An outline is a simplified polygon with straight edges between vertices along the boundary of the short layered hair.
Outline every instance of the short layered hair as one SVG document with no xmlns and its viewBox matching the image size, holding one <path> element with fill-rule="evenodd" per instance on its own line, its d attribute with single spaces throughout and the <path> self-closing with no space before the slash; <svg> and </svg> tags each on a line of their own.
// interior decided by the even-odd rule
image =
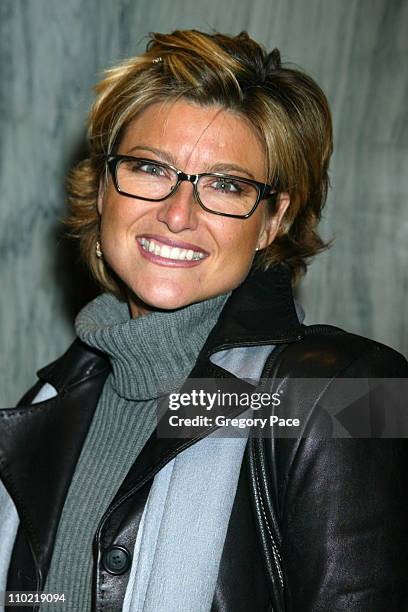
<svg viewBox="0 0 408 612">
<path fill-rule="evenodd" d="M 328 170 L 332 147 L 332 123 L 328 102 L 323 92 L 313 79 L 300 69 L 282 64 L 278 48 L 268 52 L 245 32 L 232 36 L 217 33 L 208 34 L 194 30 L 177 30 L 170 34 L 151 33 L 145 54 L 127 60 L 107 70 L 95 89 L 96 98 L 88 118 L 89 156 L 73 169 L 68 179 L 69 205 L 70 211 L 66 221 L 71 235 L 79 239 L 80 253 L 103 290 L 121 294 L 119 281 L 105 263 L 96 257 L 96 243 L 99 237 L 100 218 L 97 207 L 98 192 L 101 180 L 107 180 L 106 156 L 117 149 L 127 126 L 143 111 L 152 104 L 183 99 L 205 107 L 214 105 L 235 113 L 252 126 L 265 150 L 266 182 L 276 185 L 278 192 L 290 194 L 290 204 L 285 213 L 274 241 L 257 256 L 256 262 L 265 268 L 282 262 L 291 269 L 293 284 L 304 274 L 311 258 L 327 246 L 317 232 L 317 225 L 326 200 L 329 183 Z M 269 209 L 273 215 L 272 200 Z"/>
</svg>

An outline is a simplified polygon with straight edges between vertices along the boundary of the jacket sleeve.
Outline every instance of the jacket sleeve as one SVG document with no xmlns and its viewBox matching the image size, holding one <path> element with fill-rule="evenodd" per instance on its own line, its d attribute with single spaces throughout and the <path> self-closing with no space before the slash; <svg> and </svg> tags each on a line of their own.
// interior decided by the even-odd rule
<svg viewBox="0 0 408 612">
<path fill-rule="evenodd" d="M 308 420 L 308 428 L 301 439 L 281 439 L 276 442 L 275 458 L 277 462 L 281 549 L 284 579 L 285 609 L 289 612 L 400 612 L 408 610 L 408 446 L 405 438 L 366 438 L 322 436 L 318 416 Z M 408 370 L 406 360 L 396 352 L 373 342 L 353 360 L 341 374 L 343 378 L 406 378 Z M 341 402 L 341 385 L 337 385 L 337 392 L 333 394 L 328 389 L 319 399 L 318 415 L 333 412 L 334 403 Z"/>
</svg>

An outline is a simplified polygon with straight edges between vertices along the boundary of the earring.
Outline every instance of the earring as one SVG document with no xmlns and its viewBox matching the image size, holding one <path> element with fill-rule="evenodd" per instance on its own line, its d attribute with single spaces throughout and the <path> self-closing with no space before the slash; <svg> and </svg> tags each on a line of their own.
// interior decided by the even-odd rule
<svg viewBox="0 0 408 612">
<path fill-rule="evenodd" d="M 97 241 L 95 247 L 96 258 L 101 259 L 103 256 L 102 249 L 101 251 L 101 246 L 99 241 Z"/>
<path fill-rule="evenodd" d="M 256 247 L 255 251 L 257 251 L 255 252 L 259 251 L 259 247 Z"/>
</svg>

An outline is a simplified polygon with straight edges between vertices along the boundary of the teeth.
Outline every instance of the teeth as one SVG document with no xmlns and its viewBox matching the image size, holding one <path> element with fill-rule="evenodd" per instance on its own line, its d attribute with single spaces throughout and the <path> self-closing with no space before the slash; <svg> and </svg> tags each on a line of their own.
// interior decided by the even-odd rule
<svg viewBox="0 0 408 612">
<path fill-rule="evenodd" d="M 190 249 L 181 249 L 178 247 L 171 247 L 167 245 L 162 245 L 150 239 L 140 238 L 140 244 L 144 250 L 164 258 L 176 260 L 200 260 L 204 258 L 204 254 L 198 251 L 194 251 Z"/>
<path fill-rule="evenodd" d="M 162 245 L 161 248 L 160 252 L 160 256 L 166 258 L 170 258 L 170 247 L 167 245 Z M 151 246 L 152 242 L 150 242 L 149 249 L 150 251 Z"/>
</svg>

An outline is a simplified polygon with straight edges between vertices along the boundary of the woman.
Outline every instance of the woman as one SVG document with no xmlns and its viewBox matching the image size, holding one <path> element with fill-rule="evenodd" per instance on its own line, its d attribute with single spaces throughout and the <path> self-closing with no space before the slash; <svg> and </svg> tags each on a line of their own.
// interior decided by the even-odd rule
<svg viewBox="0 0 408 612">
<path fill-rule="evenodd" d="M 268 54 L 244 32 L 236 37 L 190 31 L 153 35 L 146 53 L 109 70 L 99 85 L 89 121 L 90 156 L 74 170 L 70 180 L 71 210 L 69 224 L 103 293 L 81 311 L 76 320 L 77 339 L 62 358 L 40 371 L 38 384 L 24 397 L 17 409 L 1 410 L 2 542 L 2 588 L 56 594 L 52 610 L 169 612 L 281 610 L 307 611 L 352 610 L 408 610 L 405 443 L 401 440 L 329 439 L 323 435 L 344 403 L 343 387 L 326 384 L 340 378 L 405 378 L 408 369 L 405 358 L 385 346 L 328 326 L 303 327 L 301 308 L 294 303 L 290 287 L 305 270 L 307 260 L 326 246 L 315 231 L 327 193 L 332 138 L 330 114 L 325 96 L 313 80 L 301 72 L 282 66 L 277 49 Z M 211 419 L 199 418 L 197 426 L 182 420 L 190 415 L 209 416 L 208 404 L 195 410 L 169 405 L 156 431 L 156 410 L 163 395 L 178 400 L 181 386 L 188 395 L 201 379 L 221 390 L 233 388 L 240 398 L 260 387 L 280 404 L 283 391 L 287 394 L 279 416 L 285 421 L 279 433 L 270 425 L 266 436 L 220 436 Z M 246 411 L 239 401 L 221 409 L 226 420 Z"/>
</svg>

